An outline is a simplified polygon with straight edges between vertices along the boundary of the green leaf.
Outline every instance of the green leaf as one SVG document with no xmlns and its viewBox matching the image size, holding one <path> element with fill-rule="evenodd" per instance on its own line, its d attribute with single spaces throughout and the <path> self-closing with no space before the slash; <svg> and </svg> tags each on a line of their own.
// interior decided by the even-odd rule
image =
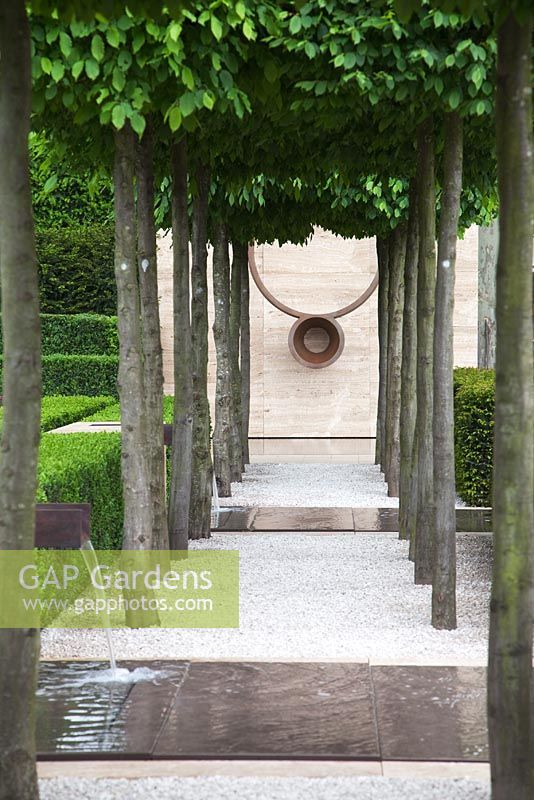
<svg viewBox="0 0 534 800">
<path fill-rule="evenodd" d="M 105 48 L 104 43 L 101 37 L 97 34 L 95 34 L 92 39 L 91 44 L 91 52 L 94 58 L 97 62 L 101 62 L 104 58 Z"/>
<path fill-rule="evenodd" d="M 61 51 L 65 57 L 69 56 L 72 50 L 72 41 L 70 36 L 65 32 L 61 31 L 59 35 L 60 47 Z"/>
<path fill-rule="evenodd" d="M 120 130 L 124 126 L 126 119 L 126 114 L 124 106 L 120 105 L 116 105 L 113 109 L 112 114 L 112 121 L 115 128 Z"/>
<path fill-rule="evenodd" d="M 215 99 L 211 93 L 205 91 L 202 96 L 202 100 L 204 107 L 208 109 L 208 110 L 212 110 L 215 104 Z"/>
<path fill-rule="evenodd" d="M 98 77 L 100 70 L 98 63 L 92 59 L 88 59 L 85 63 L 85 71 L 87 75 L 91 80 L 95 80 Z"/>
<path fill-rule="evenodd" d="M 459 89 L 455 88 L 449 93 L 448 102 L 451 109 L 454 110 L 459 106 L 461 99 L 461 94 Z"/>
<path fill-rule="evenodd" d="M 135 55 L 141 48 L 145 41 L 145 34 L 141 31 L 137 31 L 133 37 L 132 46 L 132 50 Z"/>
<path fill-rule="evenodd" d="M 356 64 L 357 59 L 355 52 L 350 52 L 345 54 L 344 55 L 344 61 L 343 61 L 345 69 L 352 69 Z"/>
<path fill-rule="evenodd" d="M 193 113 L 196 109 L 196 103 L 194 94 L 190 92 L 187 92 L 181 96 L 179 102 L 179 107 L 183 117 L 186 117 Z"/>
<path fill-rule="evenodd" d="M 228 70 L 221 70 L 219 76 L 222 84 L 225 90 L 228 91 L 232 88 L 234 83 L 232 76 Z"/>
<path fill-rule="evenodd" d="M 72 74 L 75 80 L 77 80 L 84 68 L 84 61 L 80 60 L 76 62 L 75 62 L 72 67 Z"/>
<path fill-rule="evenodd" d="M 53 174 L 48 178 L 44 184 L 43 189 L 43 194 L 47 194 L 53 191 L 56 187 L 58 183 L 58 178 L 57 174 Z"/>
<path fill-rule="evenodd" d="M 296 15 L 291 18 L 289 25 L 289 29 L 292 34 L 296 35 L 301 31 L 302 25 L 301 19 L 299 15 Z"/>
<path fill-rule="evenodd" d="M 41 67 L 44 73 L 48 75 L 50 75 L 52 70 L 52 63 L 50 59 L 46 57 L 42 57 L 41 60 Z"/>
<path fill-rule="evenodd" d="M 192 72 L 190 68 L 184 65 L 181 72 L 182 80 L 184 84 L 189 90 L 193 91 L 195 88 L 195 80 Z"/>
<path fill-rule="evenodd" d="M 133 112 L 130 118 L 131 125 L 134 131 L 141 137 L 146 127 L 146 120 L 142 115 L 137 112 Z"/>
<path fill-rule="evenodd" d="M 113 27 L 109 27 L 106 31 L 106 38 L 109 45 L 115 48 L 118 48 L 120 44 L 120 35 L 118 30 Z"/>
<path fill-rule="evenodd" d="M 122 92 L 125 86 L 126 82 L 126 78 L 123 72 L 116 66 L 113 71 L 112 82 L 113 88 L 118 92 Z"/>
<path fill-rule="evenodd" d="M 309 59 L 313 59 L 317 53 L 317 49 L 315 43 L 308 41 L 307 41 L 304 46 L 304 50 Z"/>
<path fill-rule="evenodd" d="M 217 41 L 221 40 L 223 33 L 223 28 L 222 24 L 218 18 L 213 14 L 210 19 L 210 25 L 213 35 Z"/>
<path fill-rule="evenodd" d="M 52 79 L 57 82 L 61 81 L 65 73 L 65 69 L 64 64 L 56 60 L 52 66 L 51 75 Z"/>
<path fill-rule="evenodd" d="M 182 123 L 182 114 L 180 110 L 176 105 L 171 110 L 169 116 L 169 124 L 172 132 L 174 132 L 179 129 Z"/>
<path fill-rule="evenodd" d="M 121 70 L 127 71 L 132 63 L 133 59 L 131 55 L 127 50 L 122 50 L 117 59 L 117 63 Z"/>
<path fill-rule="evenodd" d="M 251 40 L 255 40 L 256 34 L 254 28 L 249 20 L 245 20 L 243 24 L 243 33 L 246 39 Z"/>
</svg>

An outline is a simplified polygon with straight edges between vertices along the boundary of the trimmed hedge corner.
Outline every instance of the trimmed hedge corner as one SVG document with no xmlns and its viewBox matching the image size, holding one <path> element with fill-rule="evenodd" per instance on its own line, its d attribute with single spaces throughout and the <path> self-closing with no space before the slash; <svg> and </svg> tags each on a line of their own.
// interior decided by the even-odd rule
<svg viewBox="0 0 534 800">
<path fill-rule="evenodd" d="M 458 494 L 468 505 L 489 507 L 492 503 L 493 441 L 495 399 L 495 382 L 494 371 L 471 368 L 455 369 L 454 391 L 456 485 Z"/>
<path fill-rule="evenodd" d="M 92 507 L 91 518 L 91 540 L 95 549 L 122 549 L 123 509 L 121 474 L 121 434 L 109 433 L 49 434 L 44 435 L 41 441 L 38 476 L 39 481 L 37 502 L 90 503 Z"/>
</svg>

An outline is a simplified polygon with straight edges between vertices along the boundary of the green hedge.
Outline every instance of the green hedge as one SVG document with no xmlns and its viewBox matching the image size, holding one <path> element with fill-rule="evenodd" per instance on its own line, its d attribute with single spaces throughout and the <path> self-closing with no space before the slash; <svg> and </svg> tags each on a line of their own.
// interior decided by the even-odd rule
<svg viewBox="0 0 534 800">
<path fill-rule="evenodd" d="M 41 423 L 41 431 L 46 432 L 81 420 L 89 413 L 94 413 L 110 404 L 113 398 L 106 396 L 89 397 L 83 396 L 50 396 L 42 398 Z M 0 407 L 0 430 L 2 424 L 4 408 Z"/>
<path fill-rule="evenodd" d="M 62 355 L 43 356 L 43 395 L 72 395 L 99 396 L 106 395 L 117 398 L 118 392 L 117 387 L 118 357 L 114 356 Z M 2 382 L 0 373 L 0 395 L 2 392 Z M 0 356 L 0 371 L 2 366 L 3 360 Z"/>
<path fill-rule="evenodd" d="M 36 242 L 39 271 L 40 305 L 42 313 L 61 314 L 94 313 L 116 315 L 116 288 L 114 274 L 114 229 L 112 224 L 93 224 L 43 229 L 36 231 Z"/>
<path fill-rule="evenodd" d="M 471 368 L 455 369 L 455 411 L 455 448 L 457 493 L 468 505 L 489 507 L 492 503 L 493 439 L 495 396 L 495 384 L 494 371 Z"/>
<path fill-rule="evenodd" d="M 42 355 L 52 355 L 56 354 L 69 355 L 118 355 L 119 349 L 117 323 L 117 318 L 94 314 L 78 314 L 74 315 L 58 314 L 41 314 L 42 336 Z"/>
<path fill-rule="evenodd" d="M 120 405 L 117 401 L 106 406 L 84 418 L 84 421 L 91 422 L 113 422 L 120 421 Z M 171 396 L 164 396 L 164 422 L 168 423 L 172 423 L 173 419 L 173 410 L 174 398 Z"/>
<path fill-rule="evenodd" d="M 120 549 L 122 545 L 123 515 L 123 506 L 121 476 L 121 434 L 109 433 L 49 434 L 42 436 L 40 448 L 38 502 L 90 503 L 92 507 L 91 518 L 91 540 L 96 549 Z"/>
</svg>

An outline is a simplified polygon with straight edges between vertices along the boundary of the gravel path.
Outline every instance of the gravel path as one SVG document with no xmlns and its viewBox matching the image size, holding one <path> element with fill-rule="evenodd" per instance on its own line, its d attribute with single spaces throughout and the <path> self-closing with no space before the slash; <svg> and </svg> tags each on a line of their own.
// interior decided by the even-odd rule
<svg viewBox="0 0 534 800">
<path fill-rule="evenodd" d="M 490 581 L 491 542 L 489 537 L 465 534 L 458 537 L 458 630 L 451 632 L 435 631 L 430 624 L 431 588 L 413 585 L 413 567 L 407 557 L 407 543 L 399 541 L 396 534 L 323 534 L 290 534 L 214 535 L 211 539 L 192 543 L 193 548 L 239 549 L 241 561 L 241 626 L 233 630 L 185 630 L 169 629 L 121 630 L 114 632 L 117 654 L 124 659 L 176 658 L 187 659 L 366 659 L 431 664 L 486 664 L 488 608 Z M 106 653 L 104 635 L 101 630 L 45 630 L 42 639 L 42 658 L 104 658 Z"/>
<path fill-rule="evenodd" d="M 338 800 L 441 800 L 490 800 L 489 784 L 477 781 L 458 779 L 415 780 L 372 777 L 322 778 L 318 779 L 302 778 L 243 778 L 209 777 L 205 778 L 160 778 L 129 780 L 97 780 L 65 778 L 40 781 L 41 800 L 147 800 L 261 800 Z"/>
<path fill-rule="evenodd" d="M 232 498 L 222 498 L 221 504 L 225 506 L 233 505 L 242 506 L 327 507 L 398 507 L 398 499 L 387 497 L 387 487 L 378 466 L 370 464 L 310 464 L 304 463 L 286 464 L 252 464 L 247 466 L 243 482 L 232 484 Z"/>
</svg>

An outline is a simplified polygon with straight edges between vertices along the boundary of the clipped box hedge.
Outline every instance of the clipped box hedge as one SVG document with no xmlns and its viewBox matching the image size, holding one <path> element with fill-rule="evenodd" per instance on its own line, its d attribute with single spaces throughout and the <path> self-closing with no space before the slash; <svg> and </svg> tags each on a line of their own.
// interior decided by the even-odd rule
<svg viewBox="0 0 534 800">
<path fill-rule="evenodd" d="M 119 360 L 117 356 L 93 355 L 51 355 L 42 357 L 42 387 L 43 395 L 83 395 L 93 397 L 105 395 L 111 398 L 118 396 L 117 380 Z M 3 359 L 0 355 L 0 394 L 2 394 L 2 373 Z"/>
<path fill-rule="evenodd" d="M 119 350 L 117 322 L 116 317 L 93 314 L 41 314 L 42 350 L 43 356 L 58 354 L 67 355 L 79 354 L 88 355 L 109 355 L 118 356 Z M 3 345 L 0 314 L 0 352 Z"/>
<path fill-rule="evenodd" d="M 50 396 L 42 398 L 41 419 L 41 431 L 46 432 L 81 420 L 89 413 L 94 413 L 110 404 L 113 398 L 108 396 L 87 397 L 83 396 Z M 4 408 L 0 407 L 0 431 L 2 425 Z"/>
<path fill-rule="evenodd" d="M 83 421 L 88 422 L 120 422 L 120 402 L 113 402 L 92 413 L 85 417 Z M 164 423 L 173 423 L 173 410 L 174 398 L 171 396 L 165 396 L 163 406 Z"/>
<path fill-rule="evenodd" d="M 43 395 L 82 395 L 94 397 L 105 395 L 112 397 L 118 397 L 117 381 L 118 367 L 118 357 L 114 356 L 62 355 L 43 356 Z M 2 382 L 0 374 L 0 395 L 2 392 Z M 4 360 L 0 356 L 0 369 Z"/>
<path fill-rule="evenodd" d="M 454 404 L 455 432 L 456 485 L 458 495 L 469 505 L 489 507 L 492 503 L 493 449 L 494 416 L 495 402 L 495 382 L 494 371 L 471 368 L 456 369 L 454 382 L 455 392 Z"/>
<path fill-rule="evenodd" d="M 123 505 L 121 475 L 121 438 L 119 433 L 103 433 L 44 434 L 41 441 L 38 475 L 38 491 L 37 502 L 90 503 L 92 508 L 91 517 L 91 540 L 95 549 L 120 549 L 122 545 L 123 517 Z"/>
</svg>

